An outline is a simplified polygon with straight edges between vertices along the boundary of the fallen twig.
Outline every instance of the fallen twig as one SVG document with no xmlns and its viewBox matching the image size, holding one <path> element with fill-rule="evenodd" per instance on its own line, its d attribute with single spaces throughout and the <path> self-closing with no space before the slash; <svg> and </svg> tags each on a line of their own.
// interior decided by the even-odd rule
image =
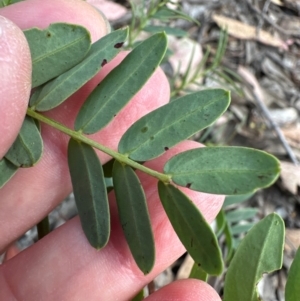
<svg viewBox="0 0 300 301">
<path fill-rule="evenodd" d="M 283 133 L 277 123 L 273 120 L 271 115 L 268 109 L 262 99 L 260 93 L 256 92 L 255 85 L 248 79 L 248 75 L 246 80 L 246 73 L 244 68 L 239 66 L 238 70 L 238 74 L 244 79 L 244 84 L 248 87 L 250 92 L 253 96 L 255 100 L 257 105 L 276 133 L 278 137 L 286 151 L 291 160 L 295 165 L 299 165 L 299 162 L 290 146 L 289 145 Z"/>
<path fill-rule="evenodd" d="M 294 33 L 296 32 L 291 32 L 284 29 L 277 24 L 269 17 L 267 15 L 265 11 L 265 5 L 263 11 L 261 11 L 256 7 L 248 0 L 247 0 L 248 6 L 256 13 L 262 18 L 266 21 L 277 30 L 277 31 L 286 36 L 291 36 L 295 38 L 300 38 L 300 34 Z M 258 33 L 262 25 L 261 23 L 258 27 L 257 33 Z"/>
</svg>

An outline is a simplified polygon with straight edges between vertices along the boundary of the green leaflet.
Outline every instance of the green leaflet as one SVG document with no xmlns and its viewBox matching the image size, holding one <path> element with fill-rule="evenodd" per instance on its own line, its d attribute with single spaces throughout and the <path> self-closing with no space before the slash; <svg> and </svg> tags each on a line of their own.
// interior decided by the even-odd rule
<svg viewBox="0 0 300 301">
<path fill-rule="evenodd" d="M 225 238 L 227 247 L 227 251 L 226 260 L 225 258 L 226 263 L 230 262 L 231 259 L 234 254 L 235 248 L 235 240 L 231 232 L 231 228 L 227 222 L 224 229 Z"/>
<path fill-rule="evenodd" d="M 0 189 L 9 181 L 16 172 L 18 168 L 4 157 L 4 158 L 0 160 Z"/>
<path fill-rule="evenodd" d="M 36 87 L 63 73 L 81 61 L 85 56 L 90 48 L 91 40 L 89 32 L 82 26 L 63 23 L 56 23 L 51 25 L 46 29 L 42 30 L 37 28 L 34 28 L 24 31 L 24 33 L 29 44 L 32 60 L 33 67 L 32 76 L 32 87 Z"/>
<path fill-rule="evenodd" d="M 5 156 L 11 163 L 18 167 L 30 167 L 36 164 L 40 159 L 42 155 L 43 149 L 43 141 L 41 135 L 37 126 L 33 118 L 26 116 L 23 123 L 19 133 L 16 139 L 13 144 L 8 151 Z"/>
<path fill-rule="evenodd" d="M 187 95 L 177 99 L 151 112 L 140 119 L 131 126 L 122 137 L 118 148 L 120 153 L 128 154 L 131 159 L 139 161 L 144 161 L 152 159 L 160 155 L 171 147 L 184 140 L 190 137 L 194 134 L 210 125 L 220 116 L 225 112 L 229 104 L 230 100 L 229 92 L 221 89 L 205 90 Z"/>
<path fill-rule="evenodd" d="M 115 57 L 120 52 L 121 48 L 113 47 L 119 43 L 123 43 L 126 39 L 128 32 L 128 28 L 115 31 L 109 34 L 93 44 L 87 56 L 78 64 L 71 69 L 49 82 L 47 83 L 39 93 L 38 97 L 32 98 L 29 105 L 39 111 L 47 111 L 59 105 L 83 86 L 88 81 L 95 76 L 104 65 Z"/>
<path fill-rule="evenodd" d="M 300 288 L 299 284 L 300 274 L 300 249 L 299 247 L 296 253 L 296 254 L 289 271 L 285 290 L 285 301 L 299 301 L 300 299 Z"/>
<path fill-rule="evenodd" d="M 232 195 L 249 193 L 261 188 L 271 185 L 278 178 L 280 169 L 278 160 L 273 156 L 261 151 L 253 149 L 241 147 L 209 147 L 205 148 L 199 148 L 183 152 L 173 157 L 165 164 L 164 173 L 171 175 L 173 181 L 179 185 L 188 187 L 194 190 L 210 193 Z"/>
<path fill-rule="evenodd" d="M 226 208 L 228 206 L 239 203 L 243 202 L 249 199 L 253 196 L 253 193 L 247 193 L 249 194 L 237 195 L 226 196 L 225 200 L 223 204 L 223 208 Z"/>
<path fill-rule="evenodd" d="M 188 33 L 185 31 L 178 28 L 177 28 L 166 26 L 149 25 L 145 27 L 144 26 L 143 31 L 144 31 L 152 33 L 156 33 L 164 31 L 167 35 L 171 35 L 179 37 L 184 37 L 188 36 Z"/>
<path fill-rule="evenodd" d="M 144 295 L 144 290 L 143 289 L 130 301 L 142 301 L 143 300 L 145 296 Z"/>
<path fill-rule="evenodd" d="M 240 238 L 234 238 L 234 235 L 238 235 L 246 232 L 252 228 L 255 223 L 238 224 L 234 225 L 232 224 L 240 221 L 244 221 L 248 219 L 253 217 L 257 212 L 257 210 L 253 208 L 245 208 L 243 209 L 235 210 L 225 213 L 224 208 L 220 211 L 216 218 L 217 226 L 216 236 L 219 237 L 224 233 L 226 241 L 227 253 L 226 262 L 230 261 L 237 246 L 239 244 Z"/>
<path fill-rule="evenodd" d="M 201 24 L 197 21 L 198 20 L 192 18 L 187 14 L 179 10 L 177 10 L 171 9 L 165 6 L 162 6 L 152 17 L 152 18 L 157 19 L 164 21 L 168 21 L 171 19 L 184 19 L 188 21 L 193 22 L 199 25 Z"/>
<path fill-rule="evenodd" d="M 8 6 L 12 4 L 14 4 L 18 2 L 25 1 L 23 0 L 0 0 L 0 8 Z"/>
<path fill-rule="evenodd" d="M 29 101 L 29 105 L 31 108 L 32 104 L 36 103 L 39 98 L 40 93 L 41 95 L 41 91 L 42 91 L 44 86 L 43 85 L 38 87 L 37 87 L 31 95 Z"/>
<path fill-rule="evenodd" d="M 229 266 L 225 281 L 224 301 L 242 300 L 245 301 L 256 301 L 260 300 L 257 295 L 256 288 L 257 283 L 264 273 L 269 273 L 281 268 L 282 263 L 284 240 L 284 224 L 281 218 L 276 214 L 270 214 L 252 228 L 242 241 L 239 246 Z"/>
<path fill-rule="evenodd" d="M 165 53 L 167 45 L 166 35 L 162 32 L 147 39 L 140 44 L 111 72 L 104 79 L 89 96 L 79 112 L 75 122 L 75 131 L 81 131 L 86 134 L 91 134 L 96 132 L 108 124 L 114 117 L 131 99 L 143 86 L 155 70 L 161 61 Z"/>
<path fill-rule="evenodd" d="M 231 227 L 231 234 L 233 235 L 237 235 L 241 234 L 245 232 L 247 232 L 256 224 L 254 223 L 248 223 L 244 224 L 240 224 L 232 226 Z"/>
<path fill-rule="evenodd" d="M 190 273 L 189 278 L 196 279 L 198 279 L 206 282 L 208 278 L 208 274 L 196 263 L 194 263 L 192 269 Z"/>
<path fill-rule="evenodd" d="M 241 208 L 243 209 L 239 209 L 231 211 L 226 213 L 226 219 L 228 222 L 235 223 L 241 221 L 242 221 L 253 218 L 258 212 L 259 210 L 256 208 Z"/>
<path fill-rule="evenodd" d="M 76 203 L 83 230 L 89 242 L 94 248 L 99 249 L 103 248 L 108 242 L 110 231 L 110 215 L 105 183 L 102 167 L 93 147 L 70 138 L 68 149 L 68 159 L 69 167 L 74 193 Z"/>
<path fill-rule="evenodd" d="M 153 267 L 155 259 L 155 247 L 146 200 L 142 186 L 136 174 L 132 168 L 115 160 L 113 168 L 113 181 L 117 204 L 118 208 L 119 216 L 124 233 L 132 254 L 139 268 L 144 274 L 148 274 Z"/>
<path fill-rule="evenodd" d="M 39 132 L 41 133 L 41 124 L 39 120 L 35 119 L 34 120 L 34 121 Z"/>
<path fill-rule="evenodd" d="M 209 274 L 218 275 L 222 272 L 223 266 L 221 253 L 215 234 L 198 209 L 187 196 L 174 186 L 172 185 L 167 185 L 159 181 L 158 186 L 159 195 L 164 208 L 173 227 L 179 238 L 191 256 L 198 265 L 200 265 L 203 270 Z"/>
<path fill-rule="evenodd" d="M 112 177 L 112 171 L 115 159 L 111 159 L 111 160 L 107 162 L 103 165 L 102 166 L 104 174 L 105 177 L 110 178 Z"/>
<path fill-rule="evenodd" d="M 216 224 L 217 228 L 215 232 L 216 232 L 216 235 L 219 239 L 219 236 L 223 233 L 226 226 L 226 223 L 227 221 L 225 217 L 225 214 L 224 210 L 220 210 L 216 218 Z"/>
</svg>

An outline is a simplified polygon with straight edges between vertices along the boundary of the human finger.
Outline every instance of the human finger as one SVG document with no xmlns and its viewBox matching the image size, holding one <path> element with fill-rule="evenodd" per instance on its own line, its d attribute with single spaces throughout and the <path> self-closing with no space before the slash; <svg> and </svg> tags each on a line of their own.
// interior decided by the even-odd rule
<svg viewBox="0 0 300 301">
<path fill-rule="evenodd" d="M 27 106 L 31 88 L 31 64 L 30 51 L 25 37 L 23 33 L 14 23 L 2 16 L 0 16 L 0 68 L 1 72 L 0 91 L 0 159 L 4 156 L 7 151 L 14 141 L 20 129 L 25 116 Z"/>
<path fill-rule="evenodd" d="M 178 300 L 185 301 L 221 301 L 220 297 L 214 289 L 206 283 L 198 280 L 192 279 L 188 279 L 184 280 L 176 281 L 160 289 L 152 294 L 148 297 L 143 300 L 146 301 L 174 301 Z"/>
</svg>

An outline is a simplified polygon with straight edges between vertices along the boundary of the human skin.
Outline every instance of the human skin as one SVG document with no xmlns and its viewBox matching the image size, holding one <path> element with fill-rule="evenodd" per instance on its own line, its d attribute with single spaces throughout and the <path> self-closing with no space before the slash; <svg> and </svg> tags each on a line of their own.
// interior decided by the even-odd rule
<svg viewBox="0 0 300 301">
<path fill-rule="evenodd" d="M 113 193 L 109 194 L 111 211 L 111 237 L 109 243 L 103 250 L 97 251 L 90 246 L 83 233 L 77 217 L 66 223 L 29 248 L 17 255 L 0 266 L 0 300 L 11 301 L 17 300 L 22 301 L 84 300 L 125 301 L 129 300 L 143 287 L 184 253 L 184 249 L 173 230 L 159 201 L 156 185 L 156 180 L 142 173 L 138 173 L 145 190 L 156 244 L 156 261 L 153 270 L 146 276 L 138 269 L 130 253 L 117 218 L 117 210 Z M 43 28 L 54 22 L 66 22 L 84 25 L 91 33 L 92 40 L 96 41 L 107 33 L 107 24 L 101 15 L 89 4 L 80 0 L 29 0 L 0 9 L 0 68 L 1 72 L 0 91 L 0 158 L 4 155 L 17 135 L 25 115 L 30 92 L 31 66 L 29 49 L 21 30 L 36 26 Z M 0 190 L 0 250 L 4 251 L 21 235 L 36 224 L 65 198 L 72 190 L 67 163 L 66 151 L 68 138 L 55 130 L 43 125 L 42 132 L 44 143 L 43 157 L 37 165 L 31 168 L 19 170 L 9 183 Z M 107 127 L 91 137 L 97 141 L 115 150 L 122 135 L 131 124 L 143 115 L 168 102 L 169 96 L 169 88 L 167 80 L 162 71 L 158 70 L 141 90 Z M 179 300 L 190 301 L 220 301 L 219 296 L 210 286 L 203 282 L 193 279 L 176 281 L 147 297 L 148 301 L 158 300 L 171 301 Z M 94 78 L 62 105 L 46 114 L 66 125 L 72 127 L 76 115 L 84 100 L 97 84 L 126 56 L 122 53 L 105 66 Z M 220 209 L 224 197 L 196 192 L 183 188 L 199 208 L 209 222 L 213 220 Z M 162 156 L 147 163 L 153 169 L 162 170 L 164 162 L 178 152 L 201 146 L 194 141 L 186 141 L 169 150 Z M 109 160 L 108 155 L 98 152 L 102 165 Z"/>
</svg>

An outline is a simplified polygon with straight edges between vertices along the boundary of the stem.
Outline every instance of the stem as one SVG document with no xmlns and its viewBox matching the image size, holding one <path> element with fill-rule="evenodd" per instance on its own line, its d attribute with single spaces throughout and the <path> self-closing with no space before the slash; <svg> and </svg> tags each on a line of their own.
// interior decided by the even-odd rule
<svg viewBox="0 0 300 301">
<path fill-rule="evenodd" d="M 40 240 L 45 236 L 50 233 L 50 228 L 48 216 L 47 216 L 37 224 L 38 239 Z"/>
<path fill-rule="evenodd" d="M 43 115 L 32 110 L 33 109 L 27 108 L 27 114 L 33 118 L 38 120 L 66 134 L 76 140 L 80 141 L 93 147 L 105 153 L 119 161 L 141 171 L 154 177 L 163 182 L 169 183 L 171 179 L 171 176 L 156 171 L 146 167 L 145 166 L 134 161 L 128 158 L 128 156 L 119 153 L 93 140 L 88 138 L 81 133 L 70 129 L 66 127 L 58 122 Z"/>
</svg>

